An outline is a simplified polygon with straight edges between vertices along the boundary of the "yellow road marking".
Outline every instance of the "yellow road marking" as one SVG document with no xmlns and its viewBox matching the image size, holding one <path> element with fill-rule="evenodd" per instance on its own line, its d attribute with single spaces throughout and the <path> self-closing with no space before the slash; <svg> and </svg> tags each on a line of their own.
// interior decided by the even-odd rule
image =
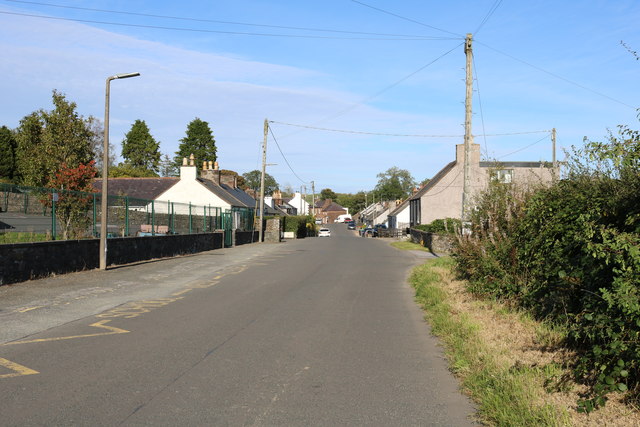
<svg viewBox="0 0 640 427">
<path fill-rule="evenodd" d="M 105 329 L 109 332 L 103 332 L 91 334 L 70 336 L 49 338 L 36 339 L 30 340 L 16 341 L 0 344 L 0 346 L 4 346 L 22 344 L 33 343 L 46 342 L 68 340 L 72 339 L 102 336 L 117 334 L 121 334 L 130 332 L 130 331 L 115 327 L 106 325 L 110 320 L 104 320 L 97 322 L 88 326 Z"/>
<path fill-rule="evenodd" d="M 178 296 L 189 292 L 193 289 L 192 288 L 188 288 L 171 294 L 173 296 Z"/>
<path fill-rule="evenodd" d="M 0 365 L 15 372 L 12 373 L 0 375 L 0 378 L 6 378 L 22 376 L 27 375 L 39 374 L 39 372 L 24 366 L 0 357 Z"/>
<path fill-rule="evenodd" d="M 32 307 L 26 307 L 16 310 L 18 312 L 23 313 L 40 308 L 44 307 L 45 306 L 36 306 Z"/>
</svg>

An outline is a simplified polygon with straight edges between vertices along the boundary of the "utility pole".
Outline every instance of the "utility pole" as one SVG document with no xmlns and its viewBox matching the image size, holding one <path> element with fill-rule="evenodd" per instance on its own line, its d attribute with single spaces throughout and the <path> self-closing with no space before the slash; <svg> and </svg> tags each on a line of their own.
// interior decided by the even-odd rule
<svg viewBox="0 0 640 427">
<path fill-rule="evenodd" d="M 557 168 L 556 149 L 556 129 L 552 128 L 551 138 L 552 142 L 552 160 L 553 174 L 553 178 L 556 179 L 556 174 L 559 172 Z"/>
<path fill-rule="evenodd" d="M 312 191 L 312 211 L 311 211 L 315 218 L 315 181 L 311 181 Z"/>
<path fill-rule="evenodd" d="M 263 154 L 262 157 L 262 167 L 261 180 L 259 204 L 260 208 L 260 219 L 259 238 L 259 242 L 263 242 L 264 232 L 263 228 L 264 212 L 264 199 L 265 181 L 266 165 L 267 143 L 267 139 L 269 127 L 268 121 L 265 117 L 264 124 Z"/>
<path fill-rule="evenodd" d="M 464 146 L 464 177 L 462 201 L 462 210 L 461 217 L 464 228 L 464 223 L 467 218 L 468 205 L 470 200 L 471 182 L 470 154 L 472 137 L 471 133 L 473 80 L 472 71 L 472 62 L 473 58 L 472 47 L 472 34 L 467 32 L 464 51 L 466 56 L 466 86 L 465 109 L 465 123 Z"/>
</svg>

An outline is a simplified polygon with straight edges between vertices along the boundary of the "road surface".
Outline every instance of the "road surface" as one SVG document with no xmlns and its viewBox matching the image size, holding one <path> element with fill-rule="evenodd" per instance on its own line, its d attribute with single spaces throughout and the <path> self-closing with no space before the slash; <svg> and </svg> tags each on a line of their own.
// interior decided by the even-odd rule
<svg viewBox="0 0 640 427">
<path fill-rule="evenodd" d="M 82 272 L 0 288 L 0 417 L 2 426 L 49 425 L 112 425 L 319 426 L 363 425 L 382 426 L 416 425 L 469 426 L 474 409 L 447 370 L 438 342 L 431 336 L 406 280 L 411 267 L 420 261 L 409 252 L 396 250 L 383 239 L 361 238 L 341 224 L 333 224 L 330 238 L 309 238 L 275 244 L 256 244 L 98 271 Z"/>
</svg>

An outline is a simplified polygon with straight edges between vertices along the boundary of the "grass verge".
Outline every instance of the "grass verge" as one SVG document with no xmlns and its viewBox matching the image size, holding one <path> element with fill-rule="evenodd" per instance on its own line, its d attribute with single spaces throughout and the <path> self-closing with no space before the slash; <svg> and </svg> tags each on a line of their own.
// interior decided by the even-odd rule
<svg viewBox="0 0 640 427">
<path fill-rule="evenodd" d="M 452 371 L 461 378 L 464 387 L 477 403 L 480 421 L 489 425 L 508 426 L 557 426 L 572 425 L 567 411 L 546 401 L 544 384 L 556 377 L 560 376 L 558 365 L 551 361 L 547 363 L 531 363 L 515 360 L 501 348 L 489 345 L 483 332 L 487 325 L 479 322 L 458 306 L 450 303 L 456 296 L 465 298 L 459 290 L 442 284 L 451 283 L 450 272 L 453 262 L 450 258 L 445 257 L 432 260 L 421 266 L 415 268 L 410 278 L 410 282 L 416 291 L 416 299 L 422 306 L 434 334 L 440 337 L 445 347 Z"/>
<path fill-rule="evenodd" d="M 44 241 L 51 240 L 51 235 L 40 233 L 18 232 L 6 232 L 4 233 L 0 233 L 0 244 L 25 243 Z"/>
<path fill-rule="evenodd" d="M 392 242 L 391 245 L 392 246 L 398 249 L 403 250 L 416 250 L 430 252 L 429 249 L 428 249 L 423 246 L 419 244 L 408 241 L 398 241 L 396 242 Z"/>
</svg>

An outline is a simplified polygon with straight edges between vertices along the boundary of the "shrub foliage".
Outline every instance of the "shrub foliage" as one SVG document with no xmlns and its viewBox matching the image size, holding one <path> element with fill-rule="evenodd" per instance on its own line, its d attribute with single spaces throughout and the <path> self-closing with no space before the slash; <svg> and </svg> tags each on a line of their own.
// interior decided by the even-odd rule
<svg viewBox="0 0 640 427">
<path fill-rule="evenodd" d="M 482 295 L 508 300 L 531 311 L 538 318 L 565 325 L 568 332 L 567 344 L 577 350 L 578 358 L 574 366 L 577 377 L 590 386 L 590 394 L 578 403 L 583 411 L 589 411 L 603 405 L 609 392 L 632 390 L 631 396 L 639 398 L 640 313 L 640 133 L 621 126 L 617 136 L 611 135 L 607 142 L 587 142 L 582 149 L 572 149 L 565 178 L 548 187 L 524 191 L 514 186 L 494 183 L 477 199 L 477 207 L 471 215 L 471 233 L 459 238 L 454 253 L 458 273 L 469 281 L 471 291 Z"/>
</svg>

